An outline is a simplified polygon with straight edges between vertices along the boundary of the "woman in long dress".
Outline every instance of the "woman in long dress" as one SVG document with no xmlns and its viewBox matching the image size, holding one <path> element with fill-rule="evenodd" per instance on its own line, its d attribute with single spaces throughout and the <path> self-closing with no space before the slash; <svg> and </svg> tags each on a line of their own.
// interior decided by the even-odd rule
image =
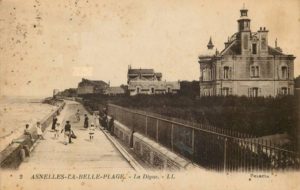
<svg viewBox="0 0 300 190">
<path fill-rule="evenodd" d="M 97 112 L 94 112 L 93 114 L 94 124 L 96 128 L 100 126 L 99 120 L 99 116 Z"/>
<path fill-rule="evenodd" d="M 85 115 L 84 124 L 84 128 L 87 129 L 89 125 L 89 120 L 88 122 L 89 119 L 86 113 Z"/>
</svg>

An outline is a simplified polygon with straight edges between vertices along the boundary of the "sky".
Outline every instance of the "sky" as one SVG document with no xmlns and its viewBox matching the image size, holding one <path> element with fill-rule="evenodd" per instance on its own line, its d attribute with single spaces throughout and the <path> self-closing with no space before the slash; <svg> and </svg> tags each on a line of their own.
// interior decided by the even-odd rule
<svg viewBox="0 0 300 190">
<path fill-rule="evenodd" d="M 251 20 L 251 29 L 254 33 L 261 27 L 266 27 L 269 31 L 268 42 L 272 47 L 276 38 L 284 53 L 292 54 L 297 57 L 295 61 L 295 76 L 300 75 L 300 0 L 222 0 L 127 0 L 25 0 L 0 0 L 0 95 L 25 96 L 51 96 L 53 89 L 62 89 L 75 87 L 84 78 L 109 82 L 113 86 L 118 86 L 127 82 L 127 71 L 129 64 L 133 68 L 152 68 L 157 72 L 163 72 L 163 79 L 170 81 L 185 80 L 198 80 L 200 75 L 198 60 L 198 55 L 205 50 L 210 36 L 215 46 L 221 51 L 227 38 L 237 31 L 237 20 L 240 15 L 239 11 L 244 5 L 249 10 L 248 15 Z"/>
</svg>

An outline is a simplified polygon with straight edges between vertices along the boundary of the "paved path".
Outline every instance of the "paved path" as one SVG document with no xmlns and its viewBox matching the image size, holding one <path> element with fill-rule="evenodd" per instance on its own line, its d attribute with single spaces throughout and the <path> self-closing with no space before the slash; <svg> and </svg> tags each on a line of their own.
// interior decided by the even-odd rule
<svg viewBox="0 0 300 190">
<path fill-rule="evenodd" d="M 89 135 L 87 130 L 83 129 L 83 114 L 87 112 L 80 103 L 70 101 L 66 101 L 66 105 L 64 109 L 58 117 L 58 121 L 64 125 L 66 120 L 70 120 L 73 129 L 78 139 L 73 139 L 73 144 L 64 145 L 64 137 L 61 132 L 59 139 L 54 139 L 54 133 L 50 131 L 51 125 L 47 128 L 44 136 L 46 140 L 39 140 L 39 141 L 28 159 L 22 163 L 19 169 L 22 170 L 62 170 L 78 170 L 99 171 L 99 169 L 110 170 L 133 170 L 129 163 L 127 161 L 107 138 L 101 130 L 97 129 L 93 141 L 89 141 Z M 75 114 L 78 108 L 81 113 L 81 122 L 75 122 Z M 90 121 L 92 118 L 89 114 Z"/>
</svg>

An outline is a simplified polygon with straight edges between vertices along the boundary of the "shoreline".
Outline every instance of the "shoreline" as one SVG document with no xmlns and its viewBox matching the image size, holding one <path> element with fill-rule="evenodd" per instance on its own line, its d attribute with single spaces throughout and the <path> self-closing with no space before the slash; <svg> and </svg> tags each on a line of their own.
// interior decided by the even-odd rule
<svg viewBox="0 0 300 190">
<path fill-rule="evenodd" d="M 29 130 L 33 137 L 33 139 L 31 139 L 27 136 L 23 134 L 23 130 L 19 130 L 19 133 L 16 133 L 6 141 L 10 144 L 6 145 L 6 143 L 2 148 L 4 147 L 0 154 L 1 154 L 0 159 L 1 157 L 1 168 L 18 168 L 18 167 L 22 161 L 21 154 L 22 151 L 24 151 L 24 147 L 28 147 L 29 150 L 34 144 L 37 140 L 37 138 L 35 124 L 32 124 L 29 128 Z M 52 106 L 51 110 L 46 114 L 42 114 L 44 115 L 40 118 L 38 120 L 41 124 L 42 131 L 45 131 L 47 127 L 51 124 L 52 120 L 55 115 L 59 114 L 64 107 L 65 104 L 64 101 L 60 101 L 61 103 L 57 105 L 52 105 Z M 23 129 L 25 128 L 21 128 L 19 129 Z M 3 142 L 1 142 L 2 146 Z M 54 101 L 58 102 L 57 100 Z M 41 105 L 45 104 L 43 103 L 44 104 L 39 104 Z"/>
<path fill-rule="evenodd" d="M 12 143 L 12 141 L 22 135 L 25 128 L 25 124 L 29 124 L 30 128 L 34 128 L 37 121 L 42 121 L 52 113 L 57 107 L 56 105 L 52 105 L 45 103 L 43 103 L 44 99 L 39 99 L 38 101 L 31 99 L 30 100 L 26 99 L 17 99 L 13 98 L 10 100 L 2 101 L 0 104 L 4 108 L 0 110 L 0 119 L 1 117 L 0 126 L 1 131 L 0 142 L 0 151 L 2 151 L 8 146 Z"/>
</svg>

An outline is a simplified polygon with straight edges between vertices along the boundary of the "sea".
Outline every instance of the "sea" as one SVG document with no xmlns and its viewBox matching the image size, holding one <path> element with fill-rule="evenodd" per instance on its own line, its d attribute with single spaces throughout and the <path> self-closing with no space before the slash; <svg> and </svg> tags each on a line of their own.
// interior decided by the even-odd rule
<svg viewBox="0 0 300 190">
<path fill-rule="evenodd" d="M 36 122 L 41 120 L 53 111 L 56 107 L 51 105 L 42 103 L 44 97 L 34 97 L 18 96 L 10 97 L 6 96 L 2 96 L 0 99 L 0 151 L 4 150 L 13 140 L 19 137 L 23 134 L 26 124 L 29 124 L 33 128 Z"/>
</svg>

